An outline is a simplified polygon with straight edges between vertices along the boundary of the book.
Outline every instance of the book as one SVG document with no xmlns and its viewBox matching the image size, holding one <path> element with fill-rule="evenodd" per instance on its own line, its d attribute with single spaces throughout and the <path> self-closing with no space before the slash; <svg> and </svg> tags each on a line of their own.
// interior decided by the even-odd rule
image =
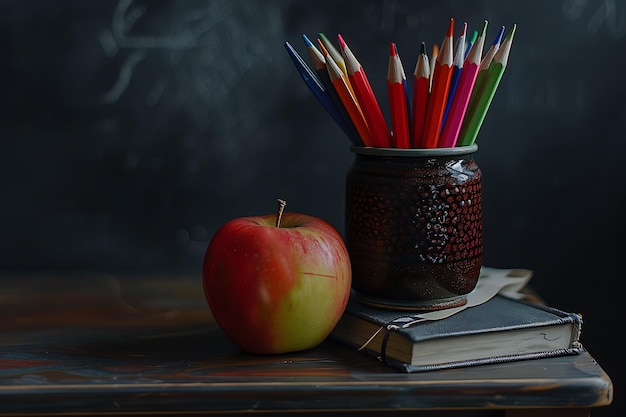
<svg viewBox="0 0 626 417">
<path fill-rule="evenodd" d="M 350 297 L 346 310 L 330 337 L 338 342 L 379 360 L 397 369 L 408 373 L 488 364 L 578 354 L 583 350 L 580 338 L 582 323 L 582 315 L 520 298 L 516 298 L 515 294 L 504 295 L 500 292 L 480 304 L 458 310 L 446 318 L 427 318 L 430 313 L 440 313 L 439 317 L 446 316 L 440 312 L 420 313 L 376 308 L 360 303 L 353 292 Z"/>
</svg>

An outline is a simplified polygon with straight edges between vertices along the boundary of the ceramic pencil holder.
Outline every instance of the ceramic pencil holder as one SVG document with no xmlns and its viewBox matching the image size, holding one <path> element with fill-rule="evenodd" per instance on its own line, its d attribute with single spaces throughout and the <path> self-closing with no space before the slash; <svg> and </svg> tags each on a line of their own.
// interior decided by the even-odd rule
<svg viewBox="0 0 626 417">
<path fill-rule="evenodd" d="M 399 149 L 352 146 L 355 159 L 346 175 L 346 196 L 345 211 L 346 243 L 352 263 L 353 290 L 360 301 L 379 308 L 421 310 L 436 310 L 463 305 L 467 302 L 466 295 L 476 287 L 482 264 L 482 223 L 481 172 L 473 157 L 478 148 L 475 144 L 470 146 L 426 149 Z"/>
</svg>

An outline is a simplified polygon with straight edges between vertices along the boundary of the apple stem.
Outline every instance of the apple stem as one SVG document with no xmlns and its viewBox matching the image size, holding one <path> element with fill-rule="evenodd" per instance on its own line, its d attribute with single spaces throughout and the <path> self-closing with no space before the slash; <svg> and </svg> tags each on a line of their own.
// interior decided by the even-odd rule
<svg viewBox="0 0 626 417">
<path fill-rule="evenodd" d="M 286 206 L 286 201 L 281 199 L 278 199 L 278 210 L 275 227 L 280 228 L 280 225 L 285 206 Z"/>
</svg>

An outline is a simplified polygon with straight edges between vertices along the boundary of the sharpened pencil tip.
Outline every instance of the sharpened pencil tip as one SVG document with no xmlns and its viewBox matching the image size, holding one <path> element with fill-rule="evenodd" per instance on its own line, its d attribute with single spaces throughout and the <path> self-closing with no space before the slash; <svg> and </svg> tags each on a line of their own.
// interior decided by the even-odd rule
<svg viewBox="0 0 626 417">
<path fill-rule="evenodd" d="M 346 44 L 341 34 L 338 34 L 338 39 L 341 49 L 345 49 L 346 45 Z"/>
<path fill-rule="evenodd" d="M 306 46 L 308 47 L 312 47 L 313 45 L 312 43 L 306 35 L 303 32 L 302 37 L 304 41 Z"/>
<path fill-rule="evenodd" d="M 486 35 L 486 33 L 488 25 L 488 21 L 486 20 L 485 19 L 481 35 L 484 38 Z"/>
<path fill-rule="evenodd" d="M 394 42 L 390 42 L 390 54 L 391 56 L 395 56 L 397 55 L 397 51 L 396 46 Z"/>
<path fill-rule="evenodd" d="M 474 29 L 472 36 L 470 40 L 471 43 L 474 43 L 476 40 L 478 36 L 478 32 L 475 30 Z"/>
<path fill-rule="evenodd" d="M 497 45 L 501 43 L 502 42 L 502 38 L 505 30 L 505 25 L 501 26 L 500 30 L 495 40 L 494 41 L 493 45 Z"/>
<path fill-rule="evenodd" d="M 446 36 L 449 37 L 453 37 L 454 31 L 454 18 L 451 18 L 450 21 L 448 29 Z"/>
<path fill-rule="evenodd" d="M 318 37 L 317 41 L 321 51 L 324 56 L 327 57 L 329 56 L 329 52 L 328 51 L 324 45 L 322 40 L 319 38 Z"/>
<path fill-rule="evenodd" d="M 425 55 L 426 53 L 426 49 L 425 42 L 421 42 L 420 50 L 420 54 Z"/>
</svg>

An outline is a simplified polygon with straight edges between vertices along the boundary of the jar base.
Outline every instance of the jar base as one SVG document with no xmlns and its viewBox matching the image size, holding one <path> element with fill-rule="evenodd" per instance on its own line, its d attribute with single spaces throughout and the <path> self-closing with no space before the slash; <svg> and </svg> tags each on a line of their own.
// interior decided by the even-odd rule
<svg viewBox="0 0 626 417">
<path fill-rule="evenodd" d="M 390 310 L 417 311 L 425 312 L 428 311 L 435 311 L 462 306 L 467 303 L 467 299 L 465 295 L 461 295 L 447 298 L 428 300 L 405 300 L 387 299 L 363 295 L 355 291 L 353 293 L 357 301 L 374 308 Z"/>
</svg>

